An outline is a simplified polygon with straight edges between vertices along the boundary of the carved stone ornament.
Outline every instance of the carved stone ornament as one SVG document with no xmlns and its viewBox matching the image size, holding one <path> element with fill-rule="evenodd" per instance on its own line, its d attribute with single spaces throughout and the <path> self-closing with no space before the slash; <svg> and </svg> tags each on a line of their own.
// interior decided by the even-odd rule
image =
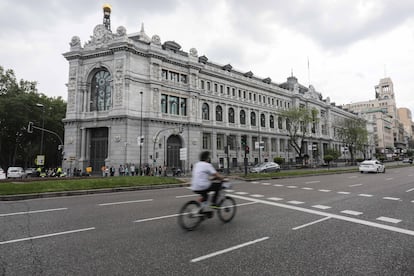
<svg viewBox="0 0 414 276">
<path fill-rule="evenodd" d="M 120 37 L 125 37 L 126 35 L 126 28 L 123 26 L 119 26 L 116 31 L 117 31 L 117 36 Z"/>
<path fill-rule="evenodd" d="M 73 48 L 80 48 L 81 46 L 81 42 L 79 37 L 77 36 L 73 36 L 70 43 L 69 43 L 72 49 Z"/>
<path fill-rule="evenodd" d="M 119 143 L 121 140 L 121 139 L 120 135 L 116 135 L 114 138 L 115 142 Z"/>
<path fill-rule="evenodd" d="M 157 35 L 153 35 L 151 41 L 151 43 L 156 45 L 161 46 L 161 40 L 159 36 Z"/>
<path fill-rule="evenodd" d="M 192 57 L 198 57 L 198 53 L 196 48 L 191 48 L 189 52 Z"/>
<path fill-rule="evenodd" d="M 104 25 L 102 24 L 100 24 L 95 27 L 93 32 L 93 36 L 91 36 L 91 40 L 87 43 L 86 42 L 85 47 L 90 47 L 95 46 L 100 47 L 104 44 L 108 42 L 114 38 L 114 36 L 110 30 L 106 29 Z"/>
</svg>

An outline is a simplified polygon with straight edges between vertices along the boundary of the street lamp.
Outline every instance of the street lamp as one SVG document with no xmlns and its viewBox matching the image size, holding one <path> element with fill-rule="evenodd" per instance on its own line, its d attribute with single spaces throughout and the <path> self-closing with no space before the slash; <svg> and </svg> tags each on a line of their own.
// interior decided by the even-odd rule
<svg viewBox="0 0 414 276">
<path fill-rule="evenodd" d="M 140 150 L 140 154 L 139 171 L 140 175 L 142 175 L 142 148 L 143 144 L 142 133 L 142 117 L 143 99 L 143 93 L 144 92 L 140 91 L 141 101 L 140 122 L 140 145 L 139 143 Z"/>
<path fill-rule="evenodd" d="M 45 106 L 43 104 L 39 103 L 36 104 L 37 107 L 41 107 L 42 109 L 42 125 L 41 138 L 40 155 L 44 154 L 43 153 L 43 147 L 44 131 L 44 120 L 45 110 Z"/>
</svg>

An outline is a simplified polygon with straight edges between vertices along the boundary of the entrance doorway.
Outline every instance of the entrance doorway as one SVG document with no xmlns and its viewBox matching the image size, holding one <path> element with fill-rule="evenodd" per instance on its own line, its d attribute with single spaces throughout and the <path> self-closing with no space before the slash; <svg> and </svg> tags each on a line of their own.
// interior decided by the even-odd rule
<svg viewBox="0 0 414 276">
<path fill-rule="evenodd" d="M 108 155 L 108 128 L 95 128 L 90 130 L 91 134 L 90 157 L 90 165 L 92 168 L 94 173 L 101 173 L 101 167 L 105 164 L 105 160 Z"/>
<path fill-rule="evenodd" d="M 182 146 L 182 144 L 180 136 L 176 135 L 171 135 L 167 140 L 167 147 L 166 166 L 171 169 L 172 168 L 179 168 L 182 170 L 181 166 L 180 155 L 180 149 Z"/>
</svg>

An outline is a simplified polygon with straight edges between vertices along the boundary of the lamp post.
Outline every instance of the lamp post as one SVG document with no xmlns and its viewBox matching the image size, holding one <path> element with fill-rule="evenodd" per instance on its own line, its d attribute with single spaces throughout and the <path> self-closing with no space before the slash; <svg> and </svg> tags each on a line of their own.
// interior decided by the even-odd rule
<svg viewBox="0 0 414 276">
<path fill-rule="evenodd" d="M 40 154 L 41 156 L 43 153 L 43 147 L 44 131 L 44 122 L 45 106 L 43 104 L 39 103 L 36 104 L 37 107 L 41 107 L 42 109 L 42 126 L 41 137 Z"/>
<path fill-rule="evenodd" d="M 140 122 L 140 142 L 139 146 L 140 150 L 140 154 L 139 171 L 140 175 L 142 175 L 142 145 L 143 140 L 142 137 L 142 119 L 143 119 L 142 115 L 143 101 L 143 93 L 144 92 L 140 91 L 141 101 Z"/>
</svg>

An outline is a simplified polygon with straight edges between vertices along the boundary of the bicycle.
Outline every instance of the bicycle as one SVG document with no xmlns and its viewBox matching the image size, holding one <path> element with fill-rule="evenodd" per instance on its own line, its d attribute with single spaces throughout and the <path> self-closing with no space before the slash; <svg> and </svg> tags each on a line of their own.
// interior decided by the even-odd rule
<svg viewBox="0 0 414 276">
<path fill-rule="evenodd" d="M 236 203 L 234 199 L 228 195 L 224 195 L 223 191 L 230 188 L 232 186 L 228 183 L 224 183 L 218 193 L 217 201 L 218 203 L 212 211 L 203 211 L 201 204 L 202 196 L 197 200 L 192 200 L 185 203 L 180 210 L 178 218 L 178 223 L 184 230 L 191 231 L 198 227 L 203 220 L 212 218 L 215 209 L 219 218 L 222 222 L 227 223 L 231 221 L 234 217 L 236 213 Z"/>
</svg>

